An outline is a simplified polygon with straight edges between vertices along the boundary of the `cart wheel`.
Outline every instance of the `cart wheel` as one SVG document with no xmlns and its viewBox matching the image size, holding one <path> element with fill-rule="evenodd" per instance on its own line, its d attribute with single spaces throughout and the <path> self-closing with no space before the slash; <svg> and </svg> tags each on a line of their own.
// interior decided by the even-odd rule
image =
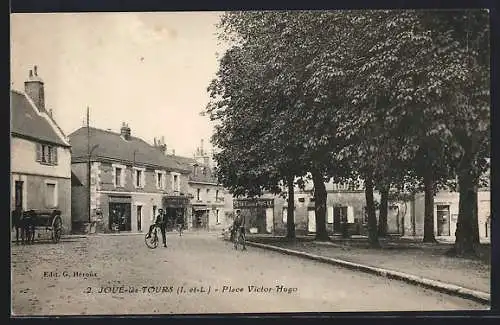
<svg viewBox="0 0 500 325">
<path fill-rule="evenodd" d="M 58 216 L 56 216 L 53 221 L 52 228 L 52 240 L 54 243 L 58 243 L 60 241 L 62 234 L 62 221 L 60 217 Z"/>
</svg>

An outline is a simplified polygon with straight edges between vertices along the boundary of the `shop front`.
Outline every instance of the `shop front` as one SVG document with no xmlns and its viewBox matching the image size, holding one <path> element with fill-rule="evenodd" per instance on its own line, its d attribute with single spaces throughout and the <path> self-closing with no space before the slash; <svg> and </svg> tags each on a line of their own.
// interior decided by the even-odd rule
<svg viewBox="0 0 500 325">
<path fill-rule="evenodd" d="M 131 204 L 132 206 L 131 196 L 109 196 L 109 210 L 108 231 L 130 231 L 132 227 L 131 218 Z"/>
<path fill-rule="evenodd" d="M 270 233 L 273 231 L 274 217 L 274 199 L 269 199 L 259 198 L 257 199 L 235 199 L 233 202 L 233 208 L 236 210 L 240 210 L 246 221 L 245 225 L 251 232 L 264 233 Z"/>
<path fill-rule="evenodd" d="M 167 230 L 172 230 L 175 226 L 179 217 L 181 217 L 183 221 L 184 225 L 186 225 L 188 218 L 189 198 L 184 196 L 163 196 L 163 206 L 165 213 L 167 221 Z"/>
<path fill-rule="evenodd" d="M 209 213 L 210 211 L 208 206 L 206 205 L 193 205 L 192 209 L 193 211 L 193 223 L 192 227 L 195 229 L 208 229 L 209 219 Z"/>
</svg>

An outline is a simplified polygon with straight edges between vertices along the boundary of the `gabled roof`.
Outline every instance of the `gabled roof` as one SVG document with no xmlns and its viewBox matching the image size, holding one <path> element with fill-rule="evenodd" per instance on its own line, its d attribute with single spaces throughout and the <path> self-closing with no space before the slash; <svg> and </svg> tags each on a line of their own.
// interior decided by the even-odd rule
<svg viewBox="0 0 500 325">
<path fill-rule="evenodd" d="M 92 151 L 92 159 L 107 159 L 147 165 L 185 173 L 191 172 L 191 168 L 178 159 L 163 154 L 159 150 L 140 138 L 131 136 L 129 140 L 123 139 L 119 133 L 90 127 L 90 149 L 95 145 L 99 145 Z M 82 161 L 86 161 L 88 147 L 87 145 L 88 131 L 87 127 L 82 127 L 69 135 L 70 142 L 72 146 L 72 162 Z"/>
<path fill-rule="evenodd" d="M 26 94 L 17 91 L 11 90 L 11 134 L 51 143 L 62 146 L 69 147 L 70 145 L 66 140 L 63 133 L 52 118 L 44 112 L 39 112 L 32 101 L 28 97 Z"/>
</svg>

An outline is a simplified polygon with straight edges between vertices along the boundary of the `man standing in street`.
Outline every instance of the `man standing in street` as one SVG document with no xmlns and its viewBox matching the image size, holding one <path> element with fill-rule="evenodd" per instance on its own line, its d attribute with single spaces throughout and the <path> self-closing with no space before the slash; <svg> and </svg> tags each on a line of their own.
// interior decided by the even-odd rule
<svg viewBox="0 0 500 325">
<path fill-rule="evenodd" d="M 156 218 L 155 223 L 150 226 L 147 238 L 150 238 L 151 234 L 152 231 L 155 226 L 159 226 L 162 236 L 163 247 L 167 247 L 166 240 L 166 218 L 163 209 L 159 209 L 158 211 L 159 213 L 157 217 Z"/>
</svg>

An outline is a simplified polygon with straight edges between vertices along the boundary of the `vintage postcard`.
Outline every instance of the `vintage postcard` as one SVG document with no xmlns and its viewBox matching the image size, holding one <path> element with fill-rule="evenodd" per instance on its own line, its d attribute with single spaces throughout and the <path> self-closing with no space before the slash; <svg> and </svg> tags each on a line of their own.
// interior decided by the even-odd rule
<svg viewBox="0 0 500 325">
<path fill-rule="evenodd" d="M 245 313 L 485 310 L 490 308 L 490 251 L 491 226 L 489 168 L 489 73 L 489 15 L 485 10 L 424 11 L 420 10 L 317 11 L 38 13 L 11 13 L 11 204 L 11 316 L 196 314 Z"/>
</svg>

